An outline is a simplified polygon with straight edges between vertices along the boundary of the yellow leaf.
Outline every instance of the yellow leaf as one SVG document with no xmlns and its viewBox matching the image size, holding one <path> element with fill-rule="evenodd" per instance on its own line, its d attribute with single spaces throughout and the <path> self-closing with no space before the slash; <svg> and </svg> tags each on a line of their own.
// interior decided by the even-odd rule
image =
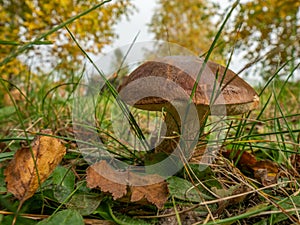
<svg viewBox="0 0 300 225">
<path fill-rule="evenodd" d="M 38 136 L 34 141 L 31 148 L 22 148 L 17 151 L 5 171 L 4 174 L 6 176 L 5 180 L 7 183 L 7 188 L 9 192 L 13 193 L 16 198 L 23 202 L 34 195 L 39 186 L 45 181 L 55 168 L 61 161 L 66 152 L 66 149 L 59 139 L 53 137 L 47 136 Z M 42 132 L 48 135 L 52 134 L 48 129 Z"/>
</svg>

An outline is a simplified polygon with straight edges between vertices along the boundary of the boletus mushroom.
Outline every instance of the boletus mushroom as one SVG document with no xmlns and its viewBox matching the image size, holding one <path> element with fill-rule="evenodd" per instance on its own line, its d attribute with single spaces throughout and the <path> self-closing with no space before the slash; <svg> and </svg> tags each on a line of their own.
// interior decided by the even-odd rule
<svg viewBox="0 0 300 225">
<path fill-rule="evenodd" d="M 208 114 L 219 115 L 234 115 L 243 114 L 258 107 L 259 97 L 252 87 L 232 71 L 216 63 L 209 61 L 205 66 L 203 60 L 195 56 L 169 56 L 145 62 L 141 65 L 130 74 L 118 88 L 121 99 L 126 103 L 140 109 L 152 111 L 165 111 L 166 134 L 163 140 L 154 150 L 158 152 L 165 152 L 169 154 L 173 151 L 177 144 L 182 131 L 182 123 L 184 119 L 182 115 L 182 107 L 178 107 L 181 103 L 185 111 L 189 102 L 195 107 L 197 114 L 194 122 L 188 124 L 193 125 L 186 128 L 194 133 L 204 124 L 205 118 Z M 190 116 L 190 111 L 186 113 Z M 194 126 L 197 122 L 198 126 Z"/>
</svg>

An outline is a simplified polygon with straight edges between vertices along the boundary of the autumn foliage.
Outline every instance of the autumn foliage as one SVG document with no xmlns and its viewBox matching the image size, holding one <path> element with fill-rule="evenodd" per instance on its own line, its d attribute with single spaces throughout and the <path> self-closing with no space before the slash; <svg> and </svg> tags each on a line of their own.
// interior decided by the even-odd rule
<svg viewBox="0 0 300 225">
<path fill-rule="evenodd" d="M 10 1 L 4 0 L 0 5 L 0 16 L 1 20 L 0 33 L 0 40 L 6 41 L 7 45 L 3 45 L 0 50 L 0 58 L 3 59 L 10 53 L 16 50 L 18 46 L 34 40 L 35 38 L 51 29 L 55 26 L 99 3 L 97 0 L 79 1 L 68 0 L 40 1 L 32 1 L 28 0 L 22 1 Z M 38 55 L 40 61 L 33 66 L 43 70 L 45 64 L 50 63 L 52 68 L 60 69 L 66 71 L 77 68 L 78 63 L 81 64 L 83 57 L 78 49 L 71 40 L 66 29 L 62 29 L 47 37 L 47 45 L 36 45 L 31 48 L 22 59 L 16 58 L 9 64 L 4 67 L 0 68 L 0 72 L 4 78 L 14 82 L 15 77 L 21 74 L 28 75 L 23 71 L 30 70 L 27 65 L 32 65 Z M 110 45 L 117 36 L 114 30 L 114 26 L 120 19 L 122 15 L 129 16 L 134 7 L 128 0 L 123 0 L 105 4 L 97 10 L 86 15 L 68 26 L 85 50 L 94 53 L 99 53 L 105 45 Z"/>
<path fill-rule="evenodd" d="M 53 137 L 45 136 L 37 136 L 35 140 L 30 147 L 24 148 L 19 149 L 15 154 L 13 160 L 9 164 L 6 169 L 4 174 L 6 177 L 7 187 L 9 192 L 13 193 L 15 197 L 19 199 L 22 203 L 29 198 L 33 196 L 42 183 L 46 180 L 60 162 L 66 153 L 66 149 L 59 139 Z M 42 132 L 47 135 L 51 135 L 51 133 L 48 129 Z"/>
</svg>

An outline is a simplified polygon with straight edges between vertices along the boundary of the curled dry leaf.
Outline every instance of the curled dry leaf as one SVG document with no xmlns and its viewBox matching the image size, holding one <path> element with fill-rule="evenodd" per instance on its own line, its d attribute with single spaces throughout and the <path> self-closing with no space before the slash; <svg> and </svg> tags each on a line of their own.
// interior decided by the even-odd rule
<svg viewBox="0 0 300 225">
<path fill-rule="evenodd" d="M 279 169 L 276 163 L 273 162 L 269 160 L 256 160 L 255 156 L 252 154 L 248 152 L 244 151 L 245 152 L 237 151 L 233 158 L 233 160 L 238 160 L 238 161 L 237 165 L 244 170 L 252 174 L 253 174 L 254 178 L 258 180 L 260 182 L 265 186 L 271 185 L 276 183 L 278 179 Z M 223 152 L 224 157 L 230 158 L 231 152 L 230 150 L 225 151 L 227 152 Z"/>
<path fill-rule="evenodd" d="M 66 152 L 66 149 L 59 139 L 53 137 L 47 136 L 37 136 L 33 142 L 31 148 L 21 148 L 15 153 L 14 157 L 7 167 L 4 173 L 8 191 L 14 194 L 14 196 L 23 202 L 29 198 L 34 195 L 40 184 L 44 182 L 52 172 L 59 163 L 60 163 Z M 51 131 L 47 130 L 41 132 L 50 135 Z"/>
<path fill-rule="evenodd" d="M 132 173 L 129 172 L 129 181 L 133 183 L 140 183 L 142 182 L 146 185 L 140 186 L 131 186 L 130 189 L 131 193 L 131 197 L 130 201 L 133 202 L 143 201 L 145 199 L 149 202 L 155 205 L 156 205 L 157 208 L 161 209 L 164 205 L 168 198 L 169 190 L 168 192 L 167 182 L 163 181 L 162 183 L 162 178 L 158 175 L 153 174 L 153 175 L 142 176 Z"/>
<path fill-rule="evenodd" d="M 260 161 L 259 161 L 252 167 L 254 175 L 255 178 L 259 181 L 265 186 L 271 185 L 277 183 L 279 171 L 278 165 L 273 162 L 269 160 L 262 160 Z"/>
<path fill-rule="evenodd" d="M 87 170 L 87 186 L 90 188 L 100 188 L 100 190 L 104 192 L 108 192 L 112 195 L 114 200 L 119 199 L 125 200 L 129 198 L 131 202 L 135 202 L 142 203 L 148 202 L 154 204 L 158 208 L 162 208 L 167 200 L 168 198 L 168 189 L 166 181 L 160 181 L 163 179 L 158 175 L 144 175 L 144 176 L 128 171 L 117 171 L 112 168 L 107 162 L 103 160 L 91 166 Z M 144 184 L 142 185 L 131 185 L 133 184 Z M 105 177 L 101 174 L 105 173 Z M 107 179 L 108 176 L 111 179 Z"/>
<path fill-rule="evenodd" d="M 99 161 L 101 162 L 95 164 L 91 166 L 87 169 L 87 186 L 90 188 L 99 188 L 104 192 L 108 192 L 112 194 L 114 200 L 118 199 L 124 196 L 127 192 L 127 188 L 126 183 L 127 173 L 113 170 L 106 162 L 107 161 Z M 101 175 L 102 171 L 105 171 L 106 175 L 106 177 L 114 178 L 114 180 L 113 181 L 106 178 Z"/>
</svg>

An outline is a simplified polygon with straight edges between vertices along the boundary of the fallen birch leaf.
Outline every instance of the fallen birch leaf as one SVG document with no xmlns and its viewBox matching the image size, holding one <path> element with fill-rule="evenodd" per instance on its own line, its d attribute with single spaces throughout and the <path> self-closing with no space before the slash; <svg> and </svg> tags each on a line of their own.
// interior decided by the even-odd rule
<svg viewBox="0 0 300 225">
<path fill-rule="evenodd" d="M 61 161 L 66 152 L 66 149 L 59 139 L 53 137 L 47 136 L 37 136 L 32 144 L 31 148 L 22 148 L 17 151 L 7 167 L 4 173 L 8 191 L 12 193 L 17 198 L 22 202 L 34 195 L 40 184 L 44 182 L 52 172 L 55 168 Z M 52 131 L 44 130 L 43 133 L 50 135 Z"/>
<path fill-rule="evenodd" d="M 146 202 L 153 204 L 158 208 L 162 208 L 167 200 L 168 198 L 168 190 L 167 183 L 158 175 L 148 175 L 142 176 L 133 172 L 127 171 L 117 171 L 112 168 L 106 161 L 103 160 L 91 166 L 87 169 L 87 186 L 90 188 L 99 188 L 103 192 L 107 192 L 112 195 L 114 200 L 120 199 L 124 200 L 130 199 L 131 202 L 145 203 Z M 132 186 L 131 184 L 144 184 L 142 185 Z M 101 175 L 105 170 L 105 177 Z M 109 177 L 110 179 L 105 178 Z"/>
</svg>

